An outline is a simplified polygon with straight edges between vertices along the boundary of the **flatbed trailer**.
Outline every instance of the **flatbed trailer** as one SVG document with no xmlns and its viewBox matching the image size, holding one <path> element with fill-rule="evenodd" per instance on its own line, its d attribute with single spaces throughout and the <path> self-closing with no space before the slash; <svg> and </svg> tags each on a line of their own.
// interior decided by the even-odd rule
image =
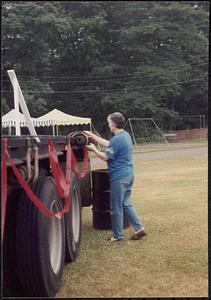
<svg viewBox="0 0 211 300">
<path fill-rule="evenodd" d="M 81 232 L 82 225 L 81 210 L 82 206 L 88 206 L 92 205 L 90 162 L 86 145 L 89 141 L 85 134 L 81 132 L 74 132 L 67 136 L 39 136 L 39 144 L 34 136 L 2 136 L 2 172 L 6 172 L 3 177 L 2 188 L 6 193 L 2 209 L 4 213 L 3 240 L 3 296 L 24 297 L 54 297 L 60 288 L 65 263 L 70 263 L 75 261 L 80 252 Z M 40 209 L 39 200 L 51 215 L 47 216 L 47 212 Z M 66 212 L 59 216 L 60 212 L 67 206 L 69 200 L 69 207 Z M 62 186 L 64 194 L 62 195 Z M 27 188 L 31 190 L 30 194 Z"/>
</svg>

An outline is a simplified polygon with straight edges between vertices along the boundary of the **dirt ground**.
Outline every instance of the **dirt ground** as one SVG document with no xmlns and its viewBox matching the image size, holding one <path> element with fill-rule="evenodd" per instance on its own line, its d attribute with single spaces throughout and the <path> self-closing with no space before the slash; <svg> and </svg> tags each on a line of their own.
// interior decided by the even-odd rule
<svg viewBox="0 0 211 300">
<path fill-rule="evenodd" d="M 178 141 L 197 138 L 208 138 L 208 128 L 204 128 L 198 129 L 200 128 L 196 128 L 194 129 L 179 130 L 173 132 L 177 134 L 176 138 Z"/>
<path fill-rule="evenodd" d="M 134 153 L 133 156 L 134 162 L 137 160 L 155 160 L 170 157 L 175 157 L 182 156 L 190 154 L 191 155 L 203 155 L 208 154 L 208 150 L 207 147 L 201 147 L 197 148 L 183 149 L 159 151 L 155 152 L 139 153 Z M 91 159 L 91 169 L 103 168 L 107 168 L 107 163 L 103 161 L 96 157 L 92 158 Z"/>
</svg>

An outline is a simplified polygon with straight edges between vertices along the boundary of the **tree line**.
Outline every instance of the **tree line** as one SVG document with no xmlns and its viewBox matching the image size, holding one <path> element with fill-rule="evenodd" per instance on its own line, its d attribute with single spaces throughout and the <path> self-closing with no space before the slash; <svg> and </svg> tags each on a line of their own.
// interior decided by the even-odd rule
<svg viewBox="0 0 211 300">
<path fill-rule="evenodd" d="M 93 123 L 100 132 L 106 132 L 106 115 L 112 112 L 121 111 L 127 118 L 138 117 L 148 117 L 152 118 L 168 127 L 181 115 L 188 115 L 207 114 L 208 74 L 208 35 L 209 1 L 89 1 L 2 1 L 2 115 L 13 108 L 13 98 L 12 87 L 7 74 L 7 69 L 14 69 L 32 116 L 37 117 L 54 108 L 59 109 L 67 113 L 92 118 Z"/>
</svg>

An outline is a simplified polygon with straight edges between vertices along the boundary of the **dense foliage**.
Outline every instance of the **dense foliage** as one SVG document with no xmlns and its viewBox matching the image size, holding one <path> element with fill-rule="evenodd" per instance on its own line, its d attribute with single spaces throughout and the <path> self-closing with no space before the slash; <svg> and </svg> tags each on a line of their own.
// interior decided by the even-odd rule
<svg viewBox="0 0 211 300">
<path fill-rule="evenodd" d="M 105 118 L 107 114 L 117 110 L 123 112 L 126 117 L 151 117 L 169 126 L 178 115 L 207 114 L 208 35 L 209 1 L 103 1 L 99 2 L 77 1 L 4 1 L 2 7 L 2 45 L 3 61 L 2 65 L 3 85 L 3 97 L 2 114 L 13 107 L 13 96 L 12 89 L 6 70 L 15 69 L 21 87 L 32 116 L 39 116 L 53 108 L 57 108 L 67 113 L 83 116 L 91 117 L 95 126 L 104 132 L 106 123 Z"/>
</svg>

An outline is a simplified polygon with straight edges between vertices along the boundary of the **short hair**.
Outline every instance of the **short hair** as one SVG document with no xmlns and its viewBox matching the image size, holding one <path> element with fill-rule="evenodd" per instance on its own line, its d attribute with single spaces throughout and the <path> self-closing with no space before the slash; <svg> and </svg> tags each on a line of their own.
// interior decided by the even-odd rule
<svg viewBox="0 0 211 300">
<path fill-rule="evenodd" d="M 109 114 L 107 118 L 108 118 L 115 124 L 118 129 L 120 129 L 124 128 L 124 127 L 126 120 L 122 113 L 118 112 L 113 112 L 115 113 Z"/>
</svg>

